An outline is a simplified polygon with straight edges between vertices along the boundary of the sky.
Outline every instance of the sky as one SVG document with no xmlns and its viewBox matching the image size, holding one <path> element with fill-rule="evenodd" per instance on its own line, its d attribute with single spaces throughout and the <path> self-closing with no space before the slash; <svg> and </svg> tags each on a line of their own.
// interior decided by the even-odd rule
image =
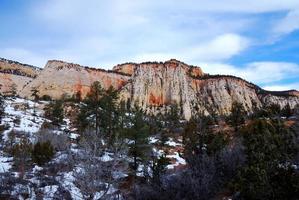
<svg viewBox="0 0 299 200">
<path fill-rule="evenodd" d="M 0 0 L 0 56 L 9 59 L 42 67 L 46 64 L 47 60 L 56 59 L 98 68 L 111 69 L 114 65 L 126 62 L 165 61 L 174 58 L 193 65 L 200 66 L 205 73 L 216 74 L 228 74 L 241 77 L 269 90 L 278 90 L 299 89 L 299 0 L 176 0 L 35 0 Z"/>
</svg>

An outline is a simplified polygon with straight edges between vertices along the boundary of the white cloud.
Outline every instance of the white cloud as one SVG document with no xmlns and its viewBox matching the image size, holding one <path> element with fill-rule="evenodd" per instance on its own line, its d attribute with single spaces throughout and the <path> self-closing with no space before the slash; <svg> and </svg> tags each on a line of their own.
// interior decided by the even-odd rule
<svg viewBox="0 0 299 200">
<path fill-rule="evenodd" d="M 140 54 L 131 59 L 135 62 L 142 62 L 151 60 L 160 61 L 164 61 L 173 58 L 190 62 L 196 62 L 201 61 L 199 62 L 221 61 L 226 60 L 238 54 L 249 46 L 249 39 L 243 37 L 236 34 L 224 34 L 214 38 L 210 41 L 199 44 L 190 48 L 177 49 L 172 51 L 174 53 L 154 53 Z"/>
<path fill-rule="evenodd" d="M 293 83 L 291 84 L 285 84 L 271 85 L 267 85 L 263 87 L 263 89 L 273 91 L 280 91 L 291 90 L 295 89 L 295 90 L 299 91 L 299 83 Z"/>
<path fill-rule="evenodd" d="M 283 19 L 279 20 L 279 22 L 275 25 L 273 29 L 274 33 L 279 34 L 287 34 L 292 32 L 298 29 L 299 29 L 299 9 L 297 10 L 293 10 L 288 13 Z"/>
<path fill-rule="evenodd" d="M 249 41 L 247 38 L 240 36 L 236 34 L 225 34 L 219 36 L 211 41 L 207 43 L 201 44 L 198 46 L 191 49 L 187 53 L 186 57 L 190 59 L 187 60 L 211 61 L 224 60 L 231 58 L 233 56 L 238 54 L 249 46 Z"/>
<path fill-rule="evenodd" d="M 208 63 L 203 69 L 211 73 L 236 75 L 257 83 L 270 83 L 296 76 L 298 65 L 290 63 L 275 63 L 271 62 L 253 63 L 238 68 L 224 63 L 228 60 L 241 53 L 249 47 L 264 41 L 257 41 L 261 30 L 274 30 L 275 34 L 283 34 L 291 32 L 298 28 L 298 20 L 299 0 L 293 0 L 183 0 L 54 0 L 46 0 L 42 1 L 35 1 L 28 12 L 30 24 L 34 26 L 34 30 L 41 31 L 38 36 L 40 40 L 35 40 L 34 36 L 24 37 L 29 44 L 33 40 L 34 48 L 12 45 L 16 48 L 2 45 L 1 56 L 41 66 L 45 64 L 47 59 L 60 59 L 85 65 L 111 67 L 122 62 L 133 61 L 137 62 L 148 61 L 164 61 L 171 58 L 175 58 L 191 64 Z M 277 21 L 266 22 L 261 14 L 271 12 L 288 13 L 285 17 Z M 248 33 L 252 38 L 246 37 L 244 33 Z M 259 26 L 262 21 L 263 27 Z M 270 37 L 267 35 L 262 38 Z M 52 43 L 56 44 L 49 47 Z"/>
<path fill-rule="evenodd" d="M 256 84 L 269 85 L 274 84 L 278 82 L 293 78 L 299 78 L 299 65 L 294 63 L 278 62 L 253 62 L 241 67 L 238 67 L 231 65 L 219 63 L 205 63 L 199 64 L 203 69 L 204 72 L 212 74 L 223 74 L 234 75 L 245 79 Z"/>
</svg>

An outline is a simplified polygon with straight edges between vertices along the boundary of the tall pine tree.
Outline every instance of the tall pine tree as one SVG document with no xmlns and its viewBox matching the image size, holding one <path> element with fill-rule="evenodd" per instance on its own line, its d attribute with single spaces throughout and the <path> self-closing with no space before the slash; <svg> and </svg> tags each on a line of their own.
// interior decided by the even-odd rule
<svg viewBox="0 0 299 200">
<path fill-rule="evenodd" d="M 134 160 L 130 164 L 131 167 L 134 172 L 135 176 L 138 172 L 138 168 L 140 164 L 145 163 L 148 159 L 150 155 L 150 148 L 148 139 L 149 133 L 149 127 L 144 117 L 145 116 L 143 111 L 139 108 L 135 107 L 131 113 L 130 114 L 130 121 L 128 129 L 127 127 L 127 131 L 126 135 L 130 142 L 129 143 L 129 154 L 132 158 Z"/>
</svg>

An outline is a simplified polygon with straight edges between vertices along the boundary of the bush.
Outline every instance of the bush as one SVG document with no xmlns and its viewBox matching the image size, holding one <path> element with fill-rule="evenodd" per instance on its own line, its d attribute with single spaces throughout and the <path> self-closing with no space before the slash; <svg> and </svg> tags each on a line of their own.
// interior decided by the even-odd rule
<svg viewBox="0 0 299 200">
<path fill-rule="evenodd" d="M 17 126 L 19 126 L 21 122 L 21 119 L 18 115 L 13 121 L 13 123 Z"/>
<path fill-rule="evenodd" d="M 54 130 L 46 129 L 42 129 L 36 134 L 37 138 L 37 142 L 38 141 L 41 143 L 50 142 L 55 151 L 63 151 L 68 149 L 70 145 L 70 142 L 67 134 L 63 133 L 58 135 L 59 134 L 54 133 Z"/>
<path fill-rule="evenodd" d="M 31 142 L 27 139 L 22 138 L 20 142 L 17 144 L 13 145 L 9 151 L 13 157 L 15 166 L 17 167 L 21 177 L 25 174 L 25 169 L 28 165 L 30 160 L 31 150 L 32 152 L 32 146 Z"/>
<path fill-rule="evenodd" d="M 51 101 L 53 99 L 48 95 L 43 95 L 40 100 L 47 101 Z"/>
<path fill-rule="evenodd" d="M 54 154 L 54 149 L 50 142 L 48 141 L 46 142 L 38 142 L 34 145 L 32 153 L 32 160 L 38 164 L 39 165 L 43 165 L 48 162 L 53 158 Z"/>
</svg>

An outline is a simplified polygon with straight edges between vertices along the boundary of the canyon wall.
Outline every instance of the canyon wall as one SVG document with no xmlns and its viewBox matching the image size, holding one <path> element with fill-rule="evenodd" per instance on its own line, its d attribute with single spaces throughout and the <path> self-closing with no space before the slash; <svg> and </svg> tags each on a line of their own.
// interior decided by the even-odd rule
<svg viewBox="0 0 299 200">
<path fill-rule="evenodd" d="M 177 104 L 183 117 L 189 119 L 193 114 L 202 113 L 207 115 L 213 113 L 224 115 L 231 113 L 231 107 L 233 102 L 237 102 L 241 103 L 247 112 L 251 112 L 255 109 L 273 103 L 278 104 L 282 107 L 289 105 L 294 108 L 299 102 L 299 93 L 296 91 L 274 92 L 266 91 L 253 84 L 241 79 L 237 77 L 220 75 L 210 75 L 203 73 L 201 67 L 191 66 L 179 61 L 173 59 L 165 62 L 126 63 L 118 65 L 109 71 L 81 66 L 77 64 L 54 60 L 49 61 L 42 70 L 28 65 L 19 65 L 15 68 L 16 63 L 12 64 L 7 62 L 0 63 L 0 83 L 3 85 L 2 90 L 10 90 L 11 85 L 16 85 L 18 95 L 27 98 L 31 98 L 32 89 L 36 89 L 40 97 L 47 95 L 55 99 L 61 98 L 64 95 L 72 96 L 78 94 L 84 98 L 89 91 L 92 83 L 96 81 L 100 82 L 103 88 L 107 89 L 112 86 L 120 91 L 121 100 L 129 102 L 132 106 L 137 105 L 143 109 L 149 114 L 165 113 L 171 104 Z"/>
</svg>

